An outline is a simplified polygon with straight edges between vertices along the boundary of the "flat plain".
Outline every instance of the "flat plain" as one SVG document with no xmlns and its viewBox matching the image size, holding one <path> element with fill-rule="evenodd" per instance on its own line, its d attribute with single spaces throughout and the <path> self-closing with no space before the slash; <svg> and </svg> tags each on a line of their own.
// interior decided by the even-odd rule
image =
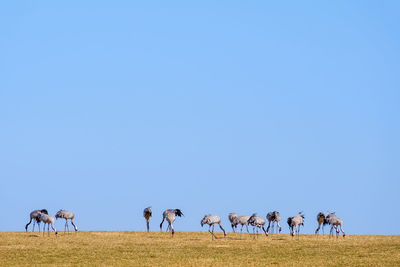
<svg viewBox="0 0 400 267">
<path fill-rule="evenodd" d="M 208 232 L 176 232 L 173 238 L 166 232 L 85 232 L 69 233 L 59 232 L 57 237 L 52 233 L 44 236 L 36 232 L 0 232 L 0 266 L 152 266 L 259 266 L 272 265 L 293 266 L 297 264 L 311 266 L 400 266 L 400 236 L 361 236 L 349 235 L 344 238 L 330 238 L 326 235 L 301 235 L 299 239 L 293 238 L 286 234 L 273 234 L 268 237 L 260 234 L 256 238 L 251 234 L 228 233 L 227 237 L 223 238 L 222 233 L 215 233 L 219 238 L 213 240 Z"/>
</svg>

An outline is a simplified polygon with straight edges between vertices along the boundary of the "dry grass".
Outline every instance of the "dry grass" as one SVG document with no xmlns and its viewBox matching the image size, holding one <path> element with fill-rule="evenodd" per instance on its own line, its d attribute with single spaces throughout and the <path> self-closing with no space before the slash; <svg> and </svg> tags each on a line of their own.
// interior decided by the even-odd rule
<svg viewBox="0 0 400 267">
<path fill-rule="evenodd" d="M 272 235 L 268 238 L 261 235 L 256 240 L 246 234 L 241 235 L 229 233 L 227 237 L 223 239 L 221 233 L 216 234 L 222 238 L 212 241 L 209 233 L 189 232 L 176 232 L 175 237 L 171 238 L 167 232 L 80 232 L 67 235 L 61 231 L 57 238 L 53 235 L 42 237 L 38 233 L 6 232 L 0 232 L 0 266 L 28 266 L 37 265 L 60 266 L 130 266 L 139 265 L 144 266 L 175 265 L 216 266 L 214 265 L 229 266 L 293 265 L 297 263 L 314 266 L 329 265 L 341 266 L 346 265 L 381 265 L 400 266 L 400 236 L 346 236 L 346 239 L 330 239 L 325 235 L 318 238 L 313 235 L 302 235 L 299 240 L 294 240 L 288 235 Z"/>
</svg>

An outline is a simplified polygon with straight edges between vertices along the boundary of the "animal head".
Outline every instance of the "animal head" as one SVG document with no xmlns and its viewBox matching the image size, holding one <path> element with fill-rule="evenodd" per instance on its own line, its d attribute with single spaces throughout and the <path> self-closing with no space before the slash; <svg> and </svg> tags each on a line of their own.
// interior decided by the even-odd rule
<svg viewBox="0 0 400 267">
<path fill-rule="evenodd" d="M 253 224 L 255 222 L 256 218 L 254 217 L 256 217 L 256 213 L 254 213 L 254 215 L 253 213 L 249 219 L 248 218 L 248 223 L 251 224 Z"/>
<path fill-rule="evenodd" d="M 229 212 L 228 217 L 232 218 L 237 217 L 237 213 L 230 213 Z"/>
<path fill-rule="evenodd" d="M 210 215 L 205 215 L 201 221 L 201 225 L 203 228 L 203 225 L 208 223 L 209 219 L 208 216 Z"/>
<path fill-rule="evenodd" d="M 232 221 L 232 224 L 230 224 L 234 227 L 236 227 L 239 223 L 239 218 L 238 217 L 234 217 Z"/>
<path fill-rule="evenodd" d="M 59 218 L 63 218 L 63 212 L 62 214 L 63 210 L 59 210 L 56 214 L 55 217 L 57 219 Z"/>
</svg>

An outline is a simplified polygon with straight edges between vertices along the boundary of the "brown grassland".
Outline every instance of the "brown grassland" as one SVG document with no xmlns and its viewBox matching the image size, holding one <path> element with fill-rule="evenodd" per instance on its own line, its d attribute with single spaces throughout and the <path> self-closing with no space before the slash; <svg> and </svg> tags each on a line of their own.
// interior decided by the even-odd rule
<svg viewBox="0 0 400 267">
<path fill-rule="evenodd" d="M 350 236 L 329 239 L 327 235 L 301 235 L 298 241 L 286 234 L 265 236 L 260 234 L 256 240 L 252 235 L 228 233 L 227 237 L 223 238 L 221 233 L 217 233 L 218 239 L 213 241 L 210 234 L 206 232 L 176 232 L 174 239 L 167 232 L 81 232 L 66 234 L 60 232 L 57 238 L 53 233 L 49 237 L 30 232 L 0 232 L 0 266 L 33 266 L 37 265 L 54 266 L 161 266 L 169 265 L 178 266 L 254 266 L 275 265 L 292 266 L 296 264 L 311 266 L 357 266 L 361 265 L 376 266 L 400 266 L 400 236 Z"/>
</svg>

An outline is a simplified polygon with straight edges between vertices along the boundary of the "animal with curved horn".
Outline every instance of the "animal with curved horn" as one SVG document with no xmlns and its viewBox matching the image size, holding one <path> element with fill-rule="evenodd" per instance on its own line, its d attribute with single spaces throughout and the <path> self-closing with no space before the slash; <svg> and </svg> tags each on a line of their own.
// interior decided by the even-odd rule
<svg viewBox="0 0 400 267">
<path fill-rule="evenodd" d="M 46 223 L 48 226 L 48 236 L 49 234 L 49 230 L 50 226 L 51 226 L 56 236 L 58 233 L 54 226 L 54 217 L 53 217 L 50 215 L 42 213 L 41 212 L 38 216 L 38 219 L 42 222 L 44 223 L 43 232 L 43 236 L 45 233 L 45 229 Z"/>
<path fill-rule="evenodd" d="M 61 219 L 65 219 L 65 223 L 64 234 L 67 228 L 69 234 L 69 230 L 68 221 L 69 219 L 74 228 L 75 232 L 79 231 L 78 230 L 77 226 L 74 223 L 74 218 L 75 216 L 73 212 L 64 210 L 60 210 L 56 213 L 55 217 L 56 219 L 61 218 Z"/>
<path fill-rule="evenodd" d="M 267 237 L 269 235 L 265 229 L 266 220 L 261 217 L 255 215 L 257 214 L 255 213 L 248 219 L 248 223 L 252 225 L 253 227 L 253 232 L 255 235 L 255 227 L 257 230 L 257 235 L 258 237 L 258 233 L 259 229 L 262 229 Z"/>
<path fill-rule="evenodd" d="M 160 230 L 162 230 L 162 225 L 165 219 L 166 219 L 169 225 L 168 224 L 167 231 L 170 230 L 171 230 L 172 238 L 174 234 L 173 222 L 175 221 L 177 215 L 178 216 L 180 217 L 184 215 L 180 209 L 168 209 L 163 212 L 163 218 L 161 223 L 160 224 Z"/>
<path fill-rule="evenodd" d="M 330 225 L 331 225 L 330 236 L 333 236 L 333 230 L 335 227 L 336 231 L 336 236 L 338 239 L 339 232 L 339 228 L 342 233 L 344 238 L 346 235 L 342 229 L 343 223 L 343 221 L 334 213 L 329 213 L 329 211 L 326 217 L 326 223 Z"/>
<path fill-rule="evenodd" d="M 315 234 L 318 234 L 320 229 L 321 229 L 321 225 L 322 226 L 322 230 L 324 234 L 324 229 L 323 227 L 327 224 L 326 220 L 325 215 L 323 212 L 319 212 L 317 216 L 318 227 L 315 231 Z"/>
<path fill-rule="evenodd" d="M 234 219 L 238 216 L 237 213 L 229 213 L 228 216 L 228 218 L 231 224 L 233 232 L 235 232 L 235 227 L 233 223 Z"/>
<path fill-rule="evenodd" d="M 272 233 L 274 229 L 274 225 L 276 222 L 277 226 L 277 229 L 279 232 L 280 233 L 282 229 L 279 223 L 281 218 L 280 213 L 277 211 L 271 211 L 273 212 L 269 212 L 266 217 L 268 221 L 267 233 L 268 232 L 269 234 L 270 227 L 272 222 Z"/>
<path fill-rule="evenodd" d="M 226 234 L 226 233 L 224 229 L 221 224 L 221 219 L 219 216 L 215 215 L 205 215 L 201 221 L 201 225 L 203 228 L 203 225 L 208 224 L 209 226 L 209 232 L 211 233 L 212 237 L 213 238 L 217 238 L 214 234 L 214 230 L 215 224 L 218 224 L 222 231 L 223 231 L 224 235 L 225 238 Z M 211 228 L 212 226 L 212 230 L 211 232 Z"/>
<path fill-rule="evenodd" d="M 147 231 L 148 233 L 149 231 L 149 223 L 150 219 L 152 216 L 152 211 L 151 207 L 148 207 L 144 209 L 143 214 L 144 218 L 146 219 Z"/>
<path fill-rule="evenodd" d="M 242 234 L 243 226 L 246 226 L 247 231 L 249 234 L 248 226 L 249 222 L 248 221 L 250 217 L 251 216 L 244 215 L 242 216 L 236 216 L 233 220 L 232 225 L 236 228 L 240 223 L 241 227 L 241 232 Z"/>
<path fill-rule="evenodd" d="M 48 214 L 48 211 L 45 209 L 41 209 L 43 210 L 35 210 L 30 213 L 30 221 L 26 224 L 25 228 L 27 233 L 28 226 L 33 220 L 33 227 L 32 231 L 34 231 L 35 221 L 38 226 L 39 230 L 40 233 L 40 219 L 39 221 L 38 217 L 40 213 L 47 214 Z"/>
<path fill-rule="evenodd" d="M 288 224 L 290 229 L 290 233 L 292 236 L 293 237 L 296 233 L 299 238 L 300 228 L 300 226 L 304 225 L 304 220 L 305 216 L 301 213 L 303 212 L 299 212 L 296 216 L 292 217 L 289 217 L 287 221 Z"/>
</svg>

